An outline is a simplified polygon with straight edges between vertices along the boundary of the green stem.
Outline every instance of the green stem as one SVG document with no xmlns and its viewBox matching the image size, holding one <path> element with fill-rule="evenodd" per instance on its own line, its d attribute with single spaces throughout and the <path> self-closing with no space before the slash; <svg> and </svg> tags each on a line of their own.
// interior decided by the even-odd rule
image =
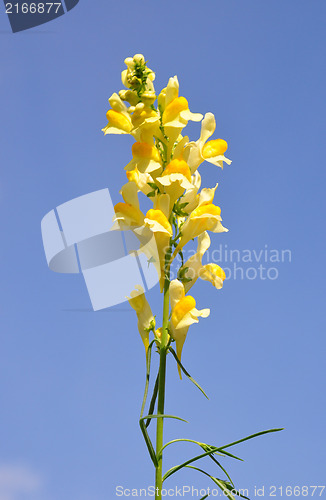
<svg viewBox="0 0 326 500">
<path fill-rule="evenodd" d="M 169 279 L 166 277 L 164 285 L 163 316 L 162 332 L 160 350 L 159 382 L 158 393 L 158 402 L 157 415 L 164 415 L 165 388 L 166 366 L 166 357 L 168 349 L 168 331 L 169 309 Z M 158 464 L 156 468 L 156 476 L 155 481 L 156 493 L 155 500 L 161 500 L 162 496 L 162 459 L 163 457 L 161 452 L 163 445 L 163 432 L 164 418 L 158 418 L 157 421 L 156 446 L 156 451 Z"/>
</svg>

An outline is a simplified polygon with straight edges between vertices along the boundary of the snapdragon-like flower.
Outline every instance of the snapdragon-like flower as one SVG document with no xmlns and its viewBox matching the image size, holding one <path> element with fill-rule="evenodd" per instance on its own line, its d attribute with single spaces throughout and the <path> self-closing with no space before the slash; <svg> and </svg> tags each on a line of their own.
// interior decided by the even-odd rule
<svg viewBox="0 0 326 500">
<path fill-rule="evenodd" d="M 132 125 L 133 127 L 131 133 L 136 139 L 138 141 L 142 141 L 146 142 L 153 143 L 153 136 L 160 135 L 160 124 L 159 115 L 156 110 L 152 109 L 152 107 L 146 106 L 143 102 L 139 102 L 135 107 L 132 106 L 128 108 L 128 112 L 131 116 Z"/>
<path fill-rule="evenodd" d="M 223 287 L 223 283 L 226 277 L 224 270 L 218 265 L 214 263 L 209 263 L 205 265 L 204 265 L 200 271 L 199 273 L 199 277 L 204 280 L 207 281 L 211 282 L 215 288 L 220 289 Z"/>
<path fill-rule="evenodd" d="M 179 83 L 176 75 L 174 78 L 170 78 L 165 93 L 165 100 L 163 106 L 162 125 L 163 123 L 164 128 L 169 127 L 180 129 L 184 128 L 187 124 L 189 120 L 196 121 L 200 121 L 202 118 L 202 114 L 190 112 L 187 99 L 181 96 L 179 98 Z"/>
<path fill-rule="evenodd" d="M 225 279 L 225 274 L 223 270 L 219 265 L 212 263 L 204 265 L 202 263 L 203 256 L 210 246 L 211 241 L 207 231 L 198 236 L 197 252 L 187 260 L 180 270 L 181 274 L 183 275 L 185 292 L 187 293 L 197 280 L 199 278 L 212 283 L 215 288 L 220 289 L 223 287 L 223 282 Z"/>
<path fill-rule="evenodd" d="M 159 259 L 160 271 L 160 280 L 161 292 L 163 289 L 165 274 L 165 258 L 173 232 L 171 225 L 168 218 L 169 216 L 169 208 L 170 202 L 168 193 L 161 195 L 157 195 L 154 201 L 154 208 L 149 210 L 148 211 L 144 219 L 144 231 L 151 231 L 154 235 Z M 141 233 L 141 229 L 136 231 Z"/>
<path fill-rule="evenodd" d="M 184 284 L 185 292 L 187 293 L 197 280 L 203 267 L 202 263 L 202 259 L 205 253 L 209 247 L 211 242 L 208 234 L 205 230 L 205 232 L 198 236 L 197 252 L 188 259 L 182 267 L 181 270 L 185 269 L 184 276 L 188 280 Z"/>
<path fill-rule="evenodd" d="M 186 214 L 190 214 L 198 205 L 199 201 L 199 197 L 198 192 L 200 188 L 201 184 L 201 177 L 197 169 L 191 177 L 191 185 L 181 197 L 180 202 L 183 206 L 183 210 Z"/>
<path fill-rule="evenodd" d="M 146 173 L 151 174 L 158 173 L 158 171 L 162 170 L 162 163 L 160 155 L 157 149 L 154 145 L 143 142 L 135 142 L 132 146 L 132 160 L 126 165 L 125 170 L 130 171 L 134 170 L 137 166 L 138 171 L 142 173 Z"/>
<path fill-rule="evenodd" d="M 171 213 L 174 204 L 179 197 L 183 194 L 186 189 L 191 189 L 192 186 L 191 181 L 191 176 L 189 167 L 185 161 L 181 159 L 173 159 L 166 167 L 163 172 L 161 176 L 156 179 L 159 186 L 168 194 L 170 198 L 170 202 L 169 213 Z"/>
<path fill-rule="evenodd" d="M 186 146 L 185 158 L 189 165 L 192 173 L 194 173 L 202 162 L 206 160 L 207 161 L 222 168 L 223 168 L 223 161 L 231 165 L 231 160 L 227 159 L 224 154 L 228 146 L 226 141 L 222 139 L 217 139 L 206 142 L 214 133 L 216 127 L 215 116 L 211 113 L 206 113 L 202 122 L 200 138 L 195 142 L 191 142 Z"/>
<path fill-rule="evenodd" d="M 155 319 L 153 315 L 149 304 L 145 296 L 143 288 L 141 286 L 137 285 L 134 290 L 130 293 L 130 298 L 128 298 L 128 301 L 131 306 L 136 312 L 138 320 L 138 329 L 145 347 L 145 350 L 147 354 L 149 343 L 149 333 L 150 329 L 155 327 Z"/>
<path fill-rule="evenodd" d="M 154 180 L 150 174 L 145 172 L 145 173 L 140 172 L 137 167 L 137 166 L 132 170 L 126 171 L 126 174 L 128 181 L 133 182 L 135 183 L 139 191 L 140 191 L 146 195 L 152 191 L 152 189 L 149 184 L 154 182 Z"/>
<path fill-rule="evenodd" d="M 131 229 L 137 227 L 142 226 L 144 222 L 144 215 L 139 207 L 138 193 L 137 195 L 138 188 L 135 182 L 127 182 L 121 189 L 120 193 L 125 201 L 123 202 L 119 202 L 114 206 L 115 214 L 114 223 L 113 229 Z"/>
<path fill-rule="evenodd" d="M 208 317 L 210 313 L 209 309 L 198 310 L 196 307 L 196 300 L 191 296 L 186 296 L 183 284 L 178 280 L 173 280 L 170 284 L 170 301 L 172 310 L 170 323 L 171 335 L 176 343 L 176 350 L 179 360 L 181 360 L 181 358 L 183 347 L 188 331 L 190 325 L 199 322 L 198 317 Z M 181 370 L 179 366 L 178 367 L 179 374 L 181 379 Z"/>
<path fill-rule="evenodd" d="M 205 188 L 200 192 L 198 206 L 193 210 L 185 221 L 182 227 L 182 234 L 179 242 L 173 254 L 173 258 L 182 249 L 185 244 L 205 231 L 209 231 L 217 233 L 229 231 L 221 223 L 221 208 L 212 203 L 217 185 L 214 188 Z"/>
<path fill-rule="evenodd" d="M 132 121 L 130 116 L 128 112 L 128 109 L 121 99 L 118 94 L 114 93 L 109 99 L 109 101 L 111 108 L 106 115 L 108 122 L 107 126 L 102 129 L 105 135 L 108 134 L 129 134 L 133 127 Z"/>
<path fill-rule="evenodd" d="M 189 120 L 196 121 L 200 121 L 203 116 L 199 113 L 194 113 L 190 112 L 187 99 L 181 96 L 179 98 L 179 83 L 176 75 L 175 77 L 169 79 L 168 85 L 161 93 L 158 98 L 158 102 L 159 108 L 162 114 L 162 125 L 164 129 L 164 133 L 168 136 L 169 140 L 167 148 L 167 158 L 170 159 L 174 145 L 178 138 L 183 128 L 187 125 Z"/>
</svg>

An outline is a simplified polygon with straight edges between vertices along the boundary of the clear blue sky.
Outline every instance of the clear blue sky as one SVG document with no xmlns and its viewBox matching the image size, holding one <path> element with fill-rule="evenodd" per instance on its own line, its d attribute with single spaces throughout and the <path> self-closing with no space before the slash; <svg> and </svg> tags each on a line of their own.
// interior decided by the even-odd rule
<svg viewBox="0 0 326 500">
<path fill-rule="evenodd" d="M 76 8 L 59 19 L 27 32 L 12 34 L 2 7 L 0 18 L 1 68 L 1 148 L 0 193 L 2 240 L 1 248 L 0 359 L 0 500 L 107 500 L 115 497 L 115 486 L 139 488 L 152 484 L 153 471 L 137 424 L 144 382 L 144 353 L 133 312 L 127 303 L 103 312 L 92 313 L 82 276 L 54 274 L 46 267 L 39 222 L 50 209 L 77 196 L 108 187 L 115 203 L 120 200 L 118 192 L 125 179 L 123 168 L 130 159 L 131 137 L 102 135 L 109 95 L 121 88 L 120 75 L 125 57 L 142 52 L 157 75 L 156 89 L 164 87 L 169 77 L 178 74 L 181 90 L 194 112 L 214 112 L 217 122 L 216 136 L 227 139 L 232 165 L 222 171 L 209 164 L 202 165 L 203 185 L 211 186 L 219 181 L 218 200 L 229 233 L 212 237 L 214 246 L 259 253 L 262 249 L 291 250 L 291 261 L 262 264 L 277 268 L 278 279 L 250 279 L 259 263 L 243 263 L 245 276 L 228 279 L 222 291 L 217 291 L 208 283 L 199 283 L 193 290 L 199 308 L 211 307 L 211 316 L 190 329 L 182 357 L 188 370 L 209 392 L 209 402 L 186 380 L 180 382 L 172 359 L 168 365 L 167 411 L 190 420 L 190 424 L 167 422 L 166 437 L 192 437 L 219 445 L 269 427 L 286 427 L 282 433 L 263 437 L 234 449 L 246 462 L 225 462 L 239 488 L 248 488 L 253 498 L 254 487 L 325 485 L 325 238 L 323 220 L 325 205 L 325 1 L 235 0 L 136 2 L 128 0 L 121 2 L 80 0 Z M 187 484 L 204 488 L 210 484 L 195 472 L 187 471 L 170 479 L 169 486 Z M 170 467 L 195 450 L 182 444 L 167 453 L 165 465 Z M 148 296 L 155 313 L 161 306 L 157 287 Z M 189 127 L 192 140 L 198 139 L 199 125 Z"/>
</svg>

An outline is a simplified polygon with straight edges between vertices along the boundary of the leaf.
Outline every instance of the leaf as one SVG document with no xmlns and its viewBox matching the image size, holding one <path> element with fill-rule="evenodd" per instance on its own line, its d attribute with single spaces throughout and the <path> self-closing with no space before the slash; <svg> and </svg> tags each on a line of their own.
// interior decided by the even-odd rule
<svg viewBox="0 0 326 500">
<path fill-rule="evenodd" d="M 220 454 L 221 452 L 222 454 L 227 456 L 231 458 L 233 458 L 240 461 L 244 461 L 244 460 L 238 457 L 237 456 L 225 451 L 226 450 L 220 450 Z"/>
<path fill-rule="evenodd" d="M 150 182 L 146 183 L 154 190 L 157 190 L 158 188 L 158 186 L 154 183 Z"/>
<path fill-rule="evenodd" d="M 173 355 L 177 362 L 183 372 L 190 380 L 203 394 L 207 399 L 209 399 L 205 392 L 201 387 L 191 376 L 184 367 L 178 357 L 176 353 L 172 347 L 169 347 L 169 349 Z"/>
<path fill-rule="evenodd" d="M 150 192 L 145 196 L 150 197 L 154 197 L 156 192 L 155 190 L 154 190 Z"/>
<path fill-rule="evenodd" d="M 179 438 L 168 442 L 164 445 L 160 451 L 160 453 L 168 446 L 177 442 L 188 442 L 199 445 L 203 450 L 203 446 L 206 446 L 211 448 L 215 448 L 214 446 L 191 439 L 187 438 Z M 222 451 L 224 452 L 219 453 L 215 451 L 216 452 L 211 452 L 222 457 L 225 457 L 225 455 L 229 456 L 238 460 L 243 461 L 243 460 L 227 452 Z"/>
<path fill-rule="evenodd" d="M 190 423 L 184 419 L 181 418 L 173 415 L 160 414 L 156 414 L 154 415 L 147 415 L 141 418 L 140 421 L 144 421 L 145 419 L 160 418 L 169 418 L 176 419 L 182 421 L 186 423 Z"/>
<path fill-rule="evenodd" d="M 209 455 L 209 456 L 224 473 L 227 477 L 232 485 L 234 486 L 234 484 L 231 478 L 228 473 L 222 465 L 216 459 L 213 455 L 214 454 Z M 202 447 L 204 450 L 206 449 L 202 446 Z"/>
<path fill-rule="evenodd" d="M 213 476 L 209 474 L 205 471 L 199 468 L 192 466 L 186 466 L 187 468 L 191 468 L 200 472 L 207 476 L 223 491 L 223 495 L 231 500 L 235 500 L 233 495 L 232 493 L 241 497 L 247 500 L 251 500 L 246 497 L 242 495 L 236 490 L 229 485 L 228 483 Z"/>
<path fill-rule="evenodd" d="M 156 379 L 153 391 L 153 393 L 150 404 L 149 411 L 148 410 L 149 415 L 152 415 L 154 410 L 156 400 L 158 392 L 159 378 L 159 374 L 158 374 Z M 151 421 L 151 419 L 147 419 L 145 426 L 148 427 Z"/>
<path fill-rule="evenodd" d="M 142 417 L 146 402 L 147 398 L 149 383 L 150 374 L 151 354 L 152 348 L 155 342 L 155 340 L 153 340 L 149 345 L 146 356 L 146 380 L 145 384 L 144 395 L 140 414 L 140 418 Z"/>
<path fill-rule="evenodd" d="M 224 450 L 224 449 L 235 445 L 250 439 L 266 434 L 281 431 L 285 429 L 283 428 L 278 428 L 276 429 L 271 429 L 264 431 L 262 431 L 246 437 L 242 439 L 223 446 L 219 448 L 220 451 Z"/>
<path fill-rule="evenodd" d="M 209 451 L 197 456 L 193 457 L 193 458 L 186 461 L 179 465 L 175 466 L 167 471 L 167 472 L 164 476 L 163 480 L 167 479 L 169 477 L 176 472 L 182 468 L 193 462 L 205 457 L 212 453 L 219 452 L 223 452 L 223 448 L 229 447 L 242 442 L 267 433 L 276 432 L 284 429 L 270 429 L 272 430 L 263 431 L 252 435 L 227 445 L 225 445 L 221 447 L 212 447 Z"/>
<path fill-rule="evenodd" d="M 187 466 L 191 463 L 207 456 L 216 451 L 218 451 L 218 448 L 213 448 L 212 450 L 196 456 L 184 462 L 183 463 L 173 467 L 167 471 L 163 477 L 163 481 L 182 468 Z"/>
<path fill-rule="evenodd" d="M 149 345 L 147 352 L 146 359 L 146 378 L 144 394 L 140 415 L 139 424 L 143 435 L 151 458 L 153 462 L 155 467 L 157 467 L 158 463 L 154 448 L 151 441 L 146 429 L 143 418 L 142 417 L 146 403 L 148 391 L 150 375 L 150 371 L 151 357 L 152 348 L 156 340 L 153 340 Z"/>
<path fill-rule="evenodd" d="M 151 458 L 155 467 L 155 469 L 158 465 L 158 461 L 153 446 L 146 429 L 145 427 L 144 420 L 142 419 L 140 419 L 139 424 L 149 452 Z"/>
</svg>

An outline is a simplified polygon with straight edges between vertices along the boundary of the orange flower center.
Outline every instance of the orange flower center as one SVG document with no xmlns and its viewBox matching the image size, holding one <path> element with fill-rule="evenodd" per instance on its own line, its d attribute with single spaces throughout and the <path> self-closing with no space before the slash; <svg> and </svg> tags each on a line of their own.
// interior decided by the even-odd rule
<svg viewBox="0 0 326 500">
<path fill-rule="evenodd" d="M 183 160 L 178 159 L 174 159 L 168 164 L 163 173 L 163 177 L 164 176 L 174 173 L 179 173 L 183 175 L 190 181 L 191 181 L 191 174 L 190 169 L 187 163 Z"/>
</svg>

